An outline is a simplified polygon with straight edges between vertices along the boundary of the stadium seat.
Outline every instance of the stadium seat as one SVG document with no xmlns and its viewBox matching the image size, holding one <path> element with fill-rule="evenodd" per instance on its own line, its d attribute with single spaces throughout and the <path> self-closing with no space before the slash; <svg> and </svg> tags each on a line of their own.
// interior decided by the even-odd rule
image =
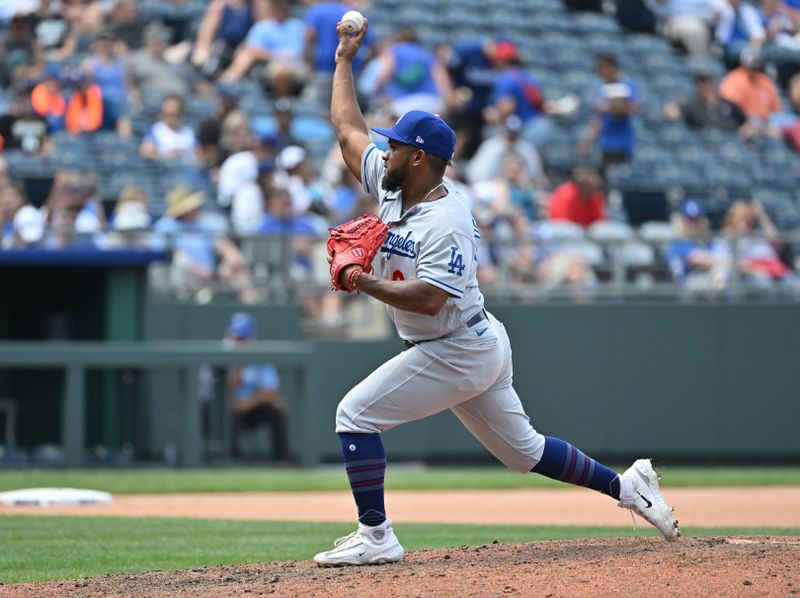
<svg viewBox="0 0 800 598">
<path fill-rule="evenodd" d="M 534 239 L 546 243 L 550 242 L 573 241 L 584 239 L 584 229 L 579 225 L 570 221 L 556 220 L 546 220 L 537 222 L 532 225 L 532 231 Z"/>
<path fill-rule="evenodd" d="M 597 221 L 590 225 L 587 230 L 588 237 L 593 240 L 600 243 L 617 243 L 634 239 L 633 229 L 627 224 L 622 222 L 606 221 Z"/>
<path fill-rule="evenodd" d="M 675 238 L 675 233 L 672 224 L 668 222 L 658 221 L 649 221 L 642 224 L 637 231 L 642 240 L 652 244 L 665 244 L 671 241 Z"/>
<path fill-rule="evenodd" d="M 655 252 L 652 246 L 647 243 L 633 239 L 622 244 L 619 256 L 623 263 L 628 268 L 648 268 L 654 265 L 656 261 Z"/>
<path fill-rule="evenodd" d="M 594 268 L 602 267 L 606 264 L 606 259 L 602 245 L 586 239 L 574 239 L 572 240 L 566 240 L 558 246 L 560 251 L 575 253 L 580 254 L 586 261 L 590 265 Z"/>
<path fill-rule="evenodd" d="M 576 13 L 571 16 L 572 25 L 575 30 L 583 35 L 590 35 L 595 34 L 604 35 L 611 38 L 621 34 L 622 30 L 617 22 L 610 17 L 596 13 L 586 12 L 584 13 Z"/>
</svg>

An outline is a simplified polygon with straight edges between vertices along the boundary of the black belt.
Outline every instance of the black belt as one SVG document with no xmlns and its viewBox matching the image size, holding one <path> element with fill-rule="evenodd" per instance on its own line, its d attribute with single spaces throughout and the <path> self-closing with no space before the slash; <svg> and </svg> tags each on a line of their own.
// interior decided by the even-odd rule
<svg viewBox="0 0 800 598">
<path fill-rule="evenodd" d="M 473 316 L 466 322 L 465 326 L 469 328 L 474 326 L 483 320 L 488 318 L 484 308 L 482 310 Z M 427 340 L 413 341 L 402 339 L 403 344 L 405 345 L 406 349 L 410 348 L 424 342 L 430 342 Z M 429 339 L 432 340 L 439 340 L 437 339 Z"/>
</svg>

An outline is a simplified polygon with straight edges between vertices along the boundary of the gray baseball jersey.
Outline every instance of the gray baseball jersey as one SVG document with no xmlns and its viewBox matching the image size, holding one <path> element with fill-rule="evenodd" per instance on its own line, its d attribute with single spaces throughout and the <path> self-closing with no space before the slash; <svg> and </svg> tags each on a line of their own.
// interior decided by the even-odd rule
<svg viewBox="0 0 800 598">
<path fill-rule="evenodd" d="M 443 183 L 449 194 L 439 200 L 419 203 L 403 214 L 401 192 L 387 192 L 380 187 L 385 169 L 381 151 L 373 144 L 368 147 L 362 157 L 362 183 L 364 190 L 379 200 L 379 216 L 390 228 L 379 255 L 382 277 L 394 280 L 420 279 L 440 288 L 451 295 L 444 307 L 435 317 L 386 307 L 402 339 L 413 341 L 437 339 L 462 329 L 468 320 L 483 310 L 484 302 L 477 283 L 477 246 L 480 235 L 465 198 L 451 185 Z"/>
<path fill-rule="evenodd" d="M 533 429 L 512 384 L 511 346 L 503 324 L 485 310 L 476 279 L 478 232 L 466 202 L 452 186 L 445 184 L 448 194 L 437 200 L 416 205 L 403 214 L 401 192 L 388 193 L 380 187 L 385 168 L 381 151 L 371 144 L 362 155 L 362 182 L 364 189 L 379 200 L 379 216 L 389 227 L 389 234 L 381 250 L 381 270 L 384 277 L 396 280 L 419 279 L 443 289 L 452 295 L 437 316 L 420 315 L 389 307 L 389 313 L 402 339 L 420 342 L 382 365 L 347 393 L 338 406 L 336 418 L 336 433 L 375 433 L 449 409 L 456 415 L 475 437 L 510 469 L 528 472 L 538 463 L 544 449 L 544 437 Z"/>
</svg>

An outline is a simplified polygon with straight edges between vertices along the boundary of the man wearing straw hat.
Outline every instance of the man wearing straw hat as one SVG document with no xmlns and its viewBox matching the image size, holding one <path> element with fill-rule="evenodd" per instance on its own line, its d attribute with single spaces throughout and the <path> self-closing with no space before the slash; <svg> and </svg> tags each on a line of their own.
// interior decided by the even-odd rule
<svg viewBox="0 0 800 598">
<path fill-rule="evenodd" d="M 172 285 L 180 290 L 199 291 L 206 287 L 216 278 L 227 283 L 236 290 L 242 303 L 252 304 L 259 300 L 260 294 L 253 286 L 251 273 L 238 247 L 229 239 L 220 233 L 219 227 L 203 216 L 202 210 L 205 200 L 203 192 L 193 191 L 185 185 L 178 185 L 167 194 L 165 215 L 157 221 L 153 229 L 155 244 L 160 248 L 169 248 L 173 249 L 171 280 Z M 208 291 L 198 294 L 198 300 L 208 296 Z"/>
</svg>

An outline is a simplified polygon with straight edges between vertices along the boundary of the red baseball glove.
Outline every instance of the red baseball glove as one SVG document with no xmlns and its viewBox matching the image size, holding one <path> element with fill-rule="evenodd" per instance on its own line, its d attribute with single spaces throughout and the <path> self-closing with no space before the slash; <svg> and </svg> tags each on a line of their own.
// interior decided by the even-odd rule
<svg viewBox="0 0 800 598">
<path fill-rule="evenodd" d="M 367 273 L 372 273 L 372 261 L 388 234 L 388 227 L 375 215 L 363 215 L 359 217 L 329 229 L 330 235 L 327 245 L 330 267 L 332 290 L 339 290 L 352 291 L 351 281 L 340 281 L 340 275 L 347 266 L 358 265 Z"/>
</svg>

